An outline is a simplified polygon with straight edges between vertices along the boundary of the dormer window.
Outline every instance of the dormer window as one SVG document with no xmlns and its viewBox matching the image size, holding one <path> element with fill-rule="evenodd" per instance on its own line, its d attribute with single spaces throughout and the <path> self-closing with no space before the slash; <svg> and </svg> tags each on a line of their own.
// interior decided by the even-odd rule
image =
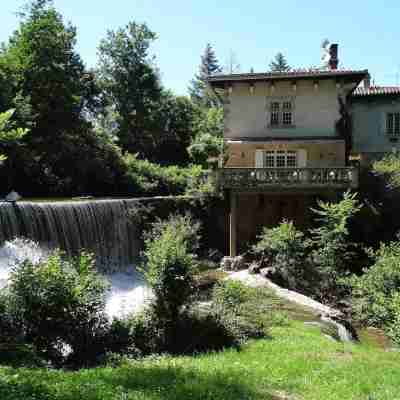
<svg viewBox="0 0 400 400">
<path fill-rule="evenodd" d="M 386 134 L 391 138 L 396 138 L 400 137 L 400 112 L 395 112 L 397 113 L 387 113 L 386 116 Z"/>
<path fill-rule="evenodd" d="M 289 127 L 293 126 L 294 122 L 293 113 L 293 100 L 283 99 L 285 100 L 275 100 L 270 102 L 270 127 Z"/>
</svg>

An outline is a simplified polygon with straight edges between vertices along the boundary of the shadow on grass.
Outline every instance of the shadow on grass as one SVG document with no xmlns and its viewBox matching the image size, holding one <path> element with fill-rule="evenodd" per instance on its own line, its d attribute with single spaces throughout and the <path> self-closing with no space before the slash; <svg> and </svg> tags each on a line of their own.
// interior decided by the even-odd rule
<svg viewBox="0 0 400 400">
<path fill-rule="evenodd" d="M 90 370 L 84 370 L 73 373 L 57 371 L 4 369 L 0 375 L 0 400 L 75 400 L 79 399 L 92 400 L 129 400 L 133 399 L 150 400 L 238 400 L 275 399 L 267 393 L 260 393 L 245 383 L 243 377 L 238 371 L 231 375 L 220 370 L 213 370 L 211 363 L 209 368 L 200 369 L 193 366 L 185 367 L 176 366 L 173 362 L 153 361 L 149 363 L 141 363 L 127 364 L 118 368 L 101 368 Z"/>
</svg>

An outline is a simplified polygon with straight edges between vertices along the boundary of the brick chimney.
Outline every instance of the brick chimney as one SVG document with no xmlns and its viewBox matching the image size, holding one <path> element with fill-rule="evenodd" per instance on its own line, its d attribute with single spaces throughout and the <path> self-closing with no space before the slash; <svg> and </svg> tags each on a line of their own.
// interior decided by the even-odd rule
<svg viewBox="0 0 400 400">
<path fill-rule="evenodd" d="M 339 60 L 338 59 L 338 44 L 331 44 L 329 50 L 330 57 L 329 62 L 329 68 L 332 70 L 336 70 L 338 67 Z"/>
</svg>

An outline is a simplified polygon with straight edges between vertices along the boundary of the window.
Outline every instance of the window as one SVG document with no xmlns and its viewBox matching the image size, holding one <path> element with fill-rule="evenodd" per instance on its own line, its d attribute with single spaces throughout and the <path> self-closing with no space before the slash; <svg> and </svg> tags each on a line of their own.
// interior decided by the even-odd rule
<svg viewBox="0 0 400 400">
<path fill-rule="evenodd" d="M 270 126 L 293 126 L 293 106 L 292 101 L 284 100 L 286 101 L 274 101 L 270 103 Z"/>
<path fill-rule="evenodd" d="M 386 116 L 386 132 L 388 136 L 395 137 L 400 137 L 400 113 L 387 113 Z"/>
<path fill-rule="evenodd" d="M 298 164 L 297 155 L 297 151 L 292 151 L 279 150 L 275 151 L 265 151 L 265 168 L 296 168 Z"/>
<path fill-rule="evenodd" d="M 276 126 L 279 125 L 280 119 L 280 103 L 278 102 L 272 102 L 271 105 L 271 124 L 272 126 Z"/>
</svg>

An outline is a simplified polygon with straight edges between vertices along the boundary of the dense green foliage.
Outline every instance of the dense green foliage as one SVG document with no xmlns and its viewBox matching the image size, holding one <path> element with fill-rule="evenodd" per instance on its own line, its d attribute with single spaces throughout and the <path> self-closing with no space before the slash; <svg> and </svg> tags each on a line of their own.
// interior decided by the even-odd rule
<svg viewBox="0 0 400 400">
<path fill-rule="evenodd" d="M 16 127 L 14 122 L 11 121 L 11 119 L 15 111 L 16 110 L 9 110 L 3 113 L 0 113 L 0 144 L 3 146 L 7 145 L 7 147 L 14 146 L 28 133 L 28 130 Z M 0 163 L 6 159 L 6 155 L 0 154 Z"/>
<path fill-rule="evenodd" d="M 318 208 L 312 210 L 316 216 L 317 227 L 310 229 L 307 236 L 297 229 L 292 222 L 284 221 L 278 226 L 274 228 L 264 228 L 263 233 L 259 236 L 258 241 L 253 247 L 252 251 L 261 266 L 268 266 L 271 274 L 281 285 L 304 292 L 325 302 L 340 300 L 348 288 L 342 280 L 350 274 L 353 260 L 355 245 L 350 239 L 349 225 L 352 218 L 360 211 L 361 207 L 355 195 L 345 192 L 341 201 L 337 202 L 318 202 Z"/>
<path fill-rule="evenodd" d="M 70 261 L 64 261 L 58 253 L 50 256 L 47 260 L 35 265 L 27 260 L 15 268 L 11 275 L 10 282 L 7 292 L 5 305 L 7 313 L 13 316 L 13 320 L 25 342 L 33 345 L 40 356 L 57 366 L 62 365 L 66 362 L 81 364 L 92 362 L 101 350 L 101 342 L 106 331 L 105 298 L 108 286 L 106 282 L 95 272 L 93 258 L 86 254 L 82 254 L 78 257 Z"/>
<path fill-rule="evenodd" d="M 400 247 L 400 242 L 394 242 L 387 245 L 382 244 L 380 248 L 372 254 L 374 264 L 369 268 L 365 270 L 363 275 L 358 277 L 354 276 L 350 281 L 352 287 L 353 303 L 354 312 L 358 320 L 367 325 L 386 329 L 397 343 L 400 344 Z"/>
<path fill-rule="evenodd" d="M 356 197 L 356 193 L 345 192 L 342 200 L 338 202 L 318 202 L 319 209 L 312 209 L 316 215 L 319 227 L 311 230 L 311 262 L 316 273 L 320 275 L 319 279 L 320 281 L 319 286 L 320 296 L 326 300 L 333 296 L 341 296 L 340 288 L 342 279 L 348 275 L 350 271 L 351 257 L 354 250 L 354 244 L 350 242 L 349 227 L 349 220 L 360 211 L 361 207 Z"/>
<path fill-rule="evenodd" d="M 18 135 L 19 145 L 15 147 L 15 140 L 0 141 L 0 153 L 8 156 L 0 168 L 1 192 L 6 193 L 13 189 L 27 197 L 94 195 L 101 196 L 182 194 L 197 178 L 197 167 L 180 172 L 177 168 L 163 171 L 161 166 L 177 166 L 188 168 L 190 161 L 207 166 L 208 151 L 214 159 L 218 154 L 218 140 L 207 138 L 209 133 L 219 136 L 221 129 L 221 112 L 209 110 L 204 104 L 197 104 L 186 96 L 176 96 L 161 85 L 155 60 L 149 49 L 157 35 L 145 24 L 130 22 L 126 27 L 110 31 L 99 46 L 99 63 L 95 70 L 86 69 L 76 49 L 76 28 L 65 22 L 50 0 L 31 0 L 20 17 L 21 21 L 18 28 L 0 50 L 0 113 L 13 109 L 3 130 L 7 129 L 9 139 L 11 133 L 31 131 L 29 135 Z M 193 143 L 195 149 L 193 158 L 188 149 Z M 140 164 L 139 160 L 148 161 Z"/>
</svg>

